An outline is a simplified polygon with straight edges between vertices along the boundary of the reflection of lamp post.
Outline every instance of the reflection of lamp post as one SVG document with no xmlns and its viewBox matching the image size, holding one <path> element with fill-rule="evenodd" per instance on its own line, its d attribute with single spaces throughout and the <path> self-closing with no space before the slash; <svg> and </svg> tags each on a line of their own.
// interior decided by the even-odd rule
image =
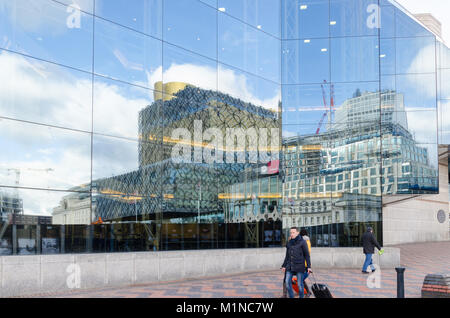
<svg viewBox="0 0 450 318">
<path fill-rule="evenodd" d="M 198 205 L 198 222 L 200 222 L 200 206 L 201 194 L 202 190 L 201 183 L 199 180 L 198 187 L 199 185 L 199 190 Z"/>
<path fill-rule="evenodd" d="M 137 214 L 136 199 L 136 195 L 134 198 L 134 204 L 135 212 L 136 220 L 136 224 L 138 222 L 137 218 Z"/>
<path fill-rule="evenodd" d="M 197 185 L 199 188 L 198 206 L 198 212 L 197 229 L 197 249 L 200 249 L 200 209 L 201 191 L 201 181 L 199 181 Z"/>
</svg>

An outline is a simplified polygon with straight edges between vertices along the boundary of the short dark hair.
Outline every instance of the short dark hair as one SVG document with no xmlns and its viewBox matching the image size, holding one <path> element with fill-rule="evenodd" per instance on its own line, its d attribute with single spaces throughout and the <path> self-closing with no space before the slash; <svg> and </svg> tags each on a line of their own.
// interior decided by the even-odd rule
<svg viewBox="0 0 450 318">
<path fill-rule="evenodd" d="M 308 236 L 308 233 L 306 229 L 301 229 L 300 234 L 302 236 Z"/>
<path fill-rule="evenodd" d="M 291 227 L 290 230 L 296 230 L 298 233 L 299 231 L 298 227 Z"/>
</svg>

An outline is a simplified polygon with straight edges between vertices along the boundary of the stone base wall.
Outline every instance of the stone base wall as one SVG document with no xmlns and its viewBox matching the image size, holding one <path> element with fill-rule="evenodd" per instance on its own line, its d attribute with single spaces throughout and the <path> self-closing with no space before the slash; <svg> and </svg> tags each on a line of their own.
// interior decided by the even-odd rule
<svg viewBox="0 0 450 318">
<path fill-rule="evenodd" d="M 149 252 L 91 254 L 76 254 L 21 256 L 0 256 L 0 297 L 21 296 L 44 293 L 61 292 L 76 288 L 84 289 L 120 286 L 216 276 L 279 269 L 284 259 L 285 253 L 285 248 L 263 248 L 259 249 L 237 249 Z M 312 248 L 312 268 L 361 268 L 364 261 L 364 256 L 361 248 Z M 374 254 L 374 263 L 379 264 L 381 268 L 393 268 L 400 265 L 400 250 L 396 248 L 385 248 L 385 253 L 381 256 Z"/>
</svg>

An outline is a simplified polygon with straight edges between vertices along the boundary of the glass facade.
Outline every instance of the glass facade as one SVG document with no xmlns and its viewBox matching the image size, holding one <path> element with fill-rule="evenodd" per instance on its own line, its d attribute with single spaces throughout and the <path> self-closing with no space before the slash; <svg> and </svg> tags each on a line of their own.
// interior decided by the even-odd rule
<svg viewBox="0 0 450 318">
<path fill-rule="evenodd" d="M 445 82 L 450 73 L 449 49 L 392 0 L 118 0 L 0 0 L 0 62 L 2 82 L 0 89 L 0 251 L 1 255 L 262 247 L 283 246 L 289 226 L 308 228 L 314 246 L 359 246 L 361 234 L 369 224 L 382 242 L 382 205 L 385 197 L 438 193 L 437 143 L 449 143 L 448 111 L 450 96 Z"/>
</svg>

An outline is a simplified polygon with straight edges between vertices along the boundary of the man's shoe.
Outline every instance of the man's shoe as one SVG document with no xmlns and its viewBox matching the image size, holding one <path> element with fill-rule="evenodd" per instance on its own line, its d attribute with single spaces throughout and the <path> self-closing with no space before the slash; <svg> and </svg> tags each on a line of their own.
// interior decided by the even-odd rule
<svg viewBox="0 0 450 318">
<path fill-rule="evenodd" d="M 366 271 L 362 271 L 362 273 L 367 274 L 368 274 L 370 273 Z"/>
</svg>

